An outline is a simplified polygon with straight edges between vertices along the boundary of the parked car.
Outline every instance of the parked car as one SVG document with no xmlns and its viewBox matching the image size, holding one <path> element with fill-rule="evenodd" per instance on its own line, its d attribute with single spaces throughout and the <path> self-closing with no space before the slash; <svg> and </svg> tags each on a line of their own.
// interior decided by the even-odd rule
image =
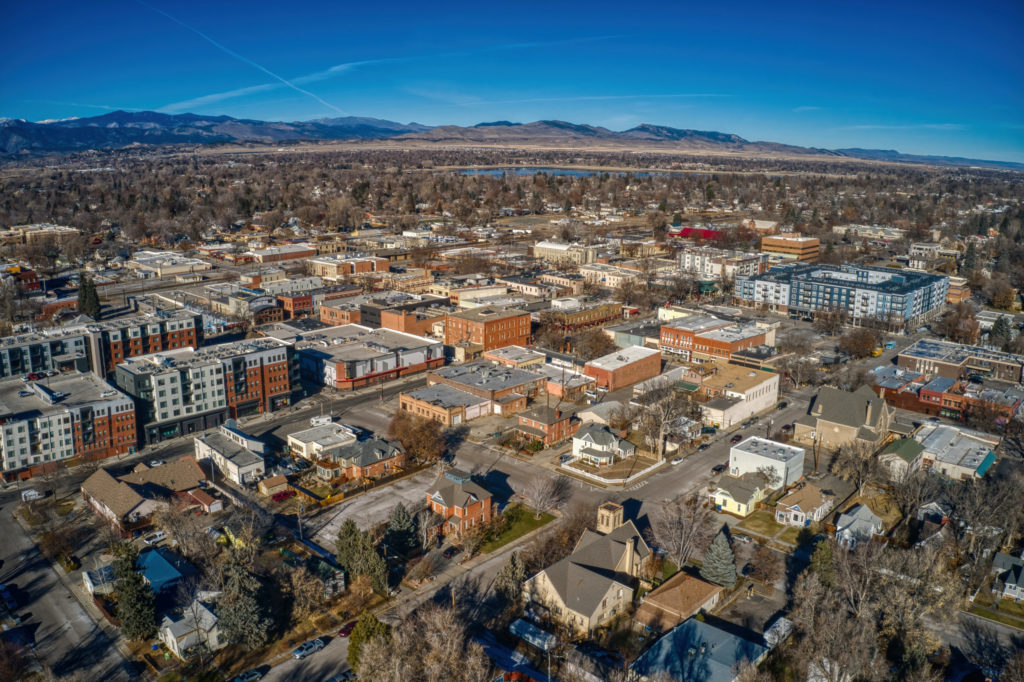
<svg viewBox="0 0 1024 682">
<path fill-rule="evenodd" d="M 443 556 L 448 559 L 450 559 L 457 555 L 460 551 L 459 549 L 453 546 L 450 546 L 443 551 Z"/>
<path fill-rule="evenodd" d="M 10 590 L 5 584 L 0 584 L 0 596 L 8 610 L 13 611 L 18 607 L 17 602 Z"/>
<path fill-rule="evenodd" d="M 712 475 L 717 475 L 723 473 L 728 467 L 724 464 L 720 464 L 714 466 L 711 471 Z"/>
<path fill-rule="evenodd" d="M 792 430 L 792 425 L 790 424 L 784 424 L 781 428 L 782 431 L 785 432 Z"/>
<path fill-rule="evenodd" d="M 263 673 L 258 670 L 250 670 L 239 675 L 232 679 L 232 682 L 256 682 L 263 678 Z"/>
<path fill-rule="evenodd" d="M 144 537 L 144 543 L 148 545 L 153 545 L 157 544 L 163 540 L 167 537 L 167 533 L 161 530 L 159 530 Z"/>
<path fill-rule="evenodd" d="M 697 449 L 698 452 L 704 451 L 710 448 L 712 446 L 708 443 L 705 443 L 700 445 Z"/>
<path fill-rule="evenodd" d="M 680 464 L 684 461 L 684 458 L 681 456 L 673 458 L 670 462 L 670 464 L 674 466 Z"/>
<path fill-rule="evenodd" d="M 748 535 L 740 534 L 733 534 L 732 536 L 733 540 L 744 544 L 748 544 L 752 542 L 752 539 Z"/>
<path fill-rule="evenodd" d="M 285 490 L 279 492 L 272 495 L 272 501 L 278 502 L 286 500 L 296 495 L 295 490 Z"/>
<path fill-rule="evenodd" d="M 35 381 L 45 378 L 45 375 L 40 373 L 32 372 L 27 375 L 28 380 Z"/>
<path fill-rule="evenodd" d="M 324 648 L 325 645 L 322 639 L 316 638 L 300 645 L 293 650 L 293 659 L 300 660 Z"/>
<path fill-rule="evenodd" d="M 334 675 L 325 682 L 349 682 L 357 679 L 356 674 L 352 671 L 347 671 Z"/>
<path fill-rule="evenodd" d="M 778 404 L 777 409 L 785 409 L 788 405 L 787 401 L 783 401 Z"/>
<path fill-rule="evenodd" d="M 338 633 L 338 637 L 347 637 L 351 634 L 355 627 L 358 622 L 357 620 L 352 620 L 342 626 Z"/>
<path fill-rule="evenodd" d="M 153 459 L 148 462 L 148 466 L 151 468 L 159 467 L 165 464 L 165 461 L 160 459 Z"/>
<path fill-rule="evenodd" d="M 711 426 L 702 427 L 700 432 L 702 435 L 709 434 L 713 434 L 717 433 L 717 427 Z"/>
<path fill-rule="evenodd" d="M 938 423 L 942 420 L 936 417 L 932 417 L 928 419 L 928 421 L 934 423 Z"/>
<path fill-rule="evenodd" d="M 730 439 L 730 443 L 734 444 L 738 443 L 743 439 L 742 435 L 738 434 L 736 434 Z"/>
</svg>

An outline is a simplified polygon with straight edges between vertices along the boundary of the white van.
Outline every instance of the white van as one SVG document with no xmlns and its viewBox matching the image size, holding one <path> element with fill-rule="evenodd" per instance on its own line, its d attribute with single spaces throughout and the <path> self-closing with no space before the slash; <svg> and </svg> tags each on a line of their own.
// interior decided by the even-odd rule
<svg viewBox="0 0 1024 682">
<path fill-rule="evenodd" d="M 27 502 L 42 499 L 45 495 L 34 489 L 28 489 L 23 491 L 21 495 L 23 502 Z"/>
</svg>

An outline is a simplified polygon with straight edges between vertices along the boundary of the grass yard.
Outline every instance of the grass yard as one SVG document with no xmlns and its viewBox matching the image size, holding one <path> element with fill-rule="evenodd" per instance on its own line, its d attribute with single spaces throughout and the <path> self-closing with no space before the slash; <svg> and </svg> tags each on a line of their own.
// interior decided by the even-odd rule
<svg viewBox="0 0 1024 682">
<path fill-rule="evenodd" d="M 615 480 L 627 478 L 657 463 L 656 459 L 638 456 L 634 456 L 616 462 L 607 466 L 597 467 L 579 460 L 572 462 L 568 466 L 606 479 Z"/>
<path fill-rule="evenodd" d="M 980 617 L 1000 623 L 1018 629 L 1024 629 L 1024 617 L 1018 618 L 1005 611 L 1002 603 L 998 611 L 993 609 L 975 605 L 970 608 L 969 612 Z"/>
<path fill-rule="evenodd" d="M 795 546 L 798 544 L 798 539 L 801 529 L 796 527 L 789 527 L 774 539 L 780 542 L 790 545 Z"/>
<path fill-rule="evenodd" d="M 761 510 L 753 513 L 737 525 L 737 529 L 746 530 L 771 538 L 780 532 L 783 528 L 782 524 L 775 521 L 771 512 Z"/>
<path fill-rule="evenodd" d="M 503 531 L 483 545 L 479 553 L 490 553 L 548 523 L 555 518 L 550 514 L 544 513 L 540 519 L 536 519 L 533 512 L 520 506 L 513 506 L 505 511 L 506 516 L 510 515 L 510 521 Z"/>
</svg>

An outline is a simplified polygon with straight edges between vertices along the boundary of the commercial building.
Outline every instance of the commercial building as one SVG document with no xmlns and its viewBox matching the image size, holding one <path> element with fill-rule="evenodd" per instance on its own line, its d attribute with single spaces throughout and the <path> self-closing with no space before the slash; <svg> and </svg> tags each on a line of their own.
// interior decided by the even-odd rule
<svg viewBox="0 0 1024 682">
<path fill-rule="evenodd" d="M 444 384 L 501 405 L 501 409 L 495 408 L 495 413 L 506 414 L 513 414 L 524 409 L 528 398 L 532 398 L 543 392 L 547 377 L 528 371 L 500 366 L 484 361 L 477 361 L 460 365 L 441 368 L 430 371 L 427 376 L 427 385 Z"/>
<path fill-rule="evenodd" d="M 281 262 L 291 260 L 311 258 L 316 255 L 316 248 L 308 244 L 284 244 L 286 245 L 273 246 L 251 252 L 252 260 L 258 263 L 268 263 Z"/>
<path fill-rule="evenodd" d="M 710 316 L 692 315 L 675 319 L 661 326 L 659 347 L 663 351 L 679 354 L 684 361 L 730 360 L 734 353 L 761 345 L 775 345 L 775 325 L 768 323 L 760 323 L 744 325 L 736 324 Z"/>
<path fill-rule="evenodd" d="M 772 469 L 777 477 L 777 483 L 772 487 L 777 488 L 788 487 L 795 484 L 803 476 L 805 449 L 754 436 L 746 439 L 730 448 L 729 475 L 736 476 L 758 472 L 764 469 Z"/>
<path fill-rule="evenodd" d="M 788 260 L 803 262 L 816 262 L 819 256 L 820 246 L 820 240 L 816 237 L 807 237 L 796 235 L 774 235 L 761 237 L 761 250 L 763 254 L 778 256 Z"/>
<path fill-rule="evenodd" d="M 866 320 L 882 320 L 893 331 L 913 329 L 938 314 L 945 304 L 948 285 L 948 277 L 906 270 L 845 264 L 840 266 L 797 264 L 790 266 L 776 267 L 761 275 L 737 278 L 735 296 L 739 302 L 785 313 L 794 319 L 813 319 L 816 314 L 843 310 L 855 326 Z"/>
<path fill-rule="evenodd" d="M 400 411 L 437 422 L 445 426 L 455 426 L 479 417 L 497 413 L 502 415 L 503 403 L 490 400 L 444 384 L 439 384 L 425 387 L 400 395 Z"/>
<path fill-rule="evenodd" d="M 270 412 L 291 404 L 293 384 L 298 385 L 294 349 L 290 346 L 273 338 L 259 338 L 197 349 L 182 349 L 132 358 L 118 365 L 115 374 L 117 386 L 135 398 L 143 440 L 147 444 L 196 432 L 222 424 L 226 419 L 250 414 Z"/>
<path fill-rule="evenodd" d="M 636 282 L 641 279 L 642 273 L 636 270 L 600 263 L 594 263 L 579 267 L 579 272 L 586 283 L 607 288 L 617 289 L 624 283 L 628 281 Z"/>
<path fill-rule="evenodd" d="M 660 374 L 662 357 L 660 350 L 636 346 L 631 346 L 590 361 L 584 367 L 584 374 L 595 379 L 598 386 L 612 391 L 642 381 L 652 378 Z"/>
<path fill-rule="evenodd" d="M 395 313 L 416 311 L 449 304 L 446 297 L 427 294 L 412 294 L 401 292 L 390 291 L 371 295 L 359 301 L 360 317 L 360 324 L 374 328 L 382 327 L 385 313 L 390 312 Z"/>
<path fill-rule="evenodd" d="M 533 256 L 548 263 L 563 265 L 582 265 L 595 262 L 601 247 L 597 245 L 589 245 L 551 241 L 540 241 L 533 246 Z"/>
<path fill-rule="evenodd" d="M 984 477 L 996 462 L 995 450 L 1001 439 L 993 435 L 943 424 L 930 423 L 921 427 L 913 437 L 923 448 L 919 456 L 920 468 L 939 473 L 953 480 L 971 480 Z"/>
<path fill-rule="evenodd" d="M 0 454 L 5 477 L 27 477 L 34 474 L 53 470 L 54 463 L 74 457 L 89 461 L 135 452 L 137 441 L 135 406 L 129 397 L 91 374 L 65 374 L 43 380 L 25 382 L 14 378 L 0 381 Z"/>
<path fill-rule="evenodd" d="M 287 442 L 291 455 L 313 462 L 321 459 L 332 459 L 331 452 L 351 444 L 357 441 L 357 437 L 353 430 L 344 425 L 332 422 L 329 417 L 313 417 L 311 421 L 311 428 L 298 431 L 288 435 Z"/>
<path fill-rule="evenodd" d="M 888 226 L 849 224 L 847 225 L 837 225 L 832 228 L 834 234 L 841 235 L 851 240 L 875 240 L 888 242 L 902 240 L 906 234 L 906 230 L 901 229 Z"/>
<path fill-rule="evenodd" d="M 450 313 L 445 317 L 445 345 L 469 344 L 477 346 L 486 351 L 511 345 L 529 345 L 531 330 L 531 314 L 519 309 L 488 306 L 482 306 L 455 313 Z"/>
<path fill-rule="evenodd" d="M 389 259 L 372 256 L 342 255 L 333 255 L 306 259 L 311 274 L 321 277 L 326 280 L 335 281 L 349 277 L 353 275 L 380 272 L 387 272 L 391 269 Z"/>
<path fill-rule="evenodd" d="M 215 431 L 200 436 L 194 439 L 195 459 L 200 462 L 207 459 L 220 471 L 222 476 L 239 485 L 252 485 L 265 475 L 265 446 L 263 442 L 241 431 L 233 420 L 229 420 Z"/>
<path fill-rule="evenodd" d="M 169 251 L 144 251 L 136 251 L 131 260 L 127 261 L 125 265 L 128 269 L 132 270 L 141 278 L 153 278 L 207 271 L 214 267 L 209 262 L 199 259 L 186 257 L 180 253 Z"/>
<path fill-rule="evenodd" d="M 775 408 L 778 400 L 779 377 L 777 373 L 721 362 L 701 366 L 700 381 L 697 391 L 708 401 L 701 404 L 702 420 L 706 425 L 728 428 L 749 418 Z M 683 382 L 690 382 L 691 378 L 683 378 Z"/>
<path fill-rule="evenodd" d="M 325 386 L 347 390 L 385 381 L 442 366 L 445 360 L 443 344 L 436 340 L 387 329 L 371 329 L 363 325 L 350 324 L 324 329 L 304 335 L 296 343 L 301 374 L 305 380 Z"/>
<path fill-rule="evenodd" d="M 572 295 L 580 295 L 583 291 L 585 282 L 582 276 L 576 273 L 548 272 L 540 275 L 539 281 L 566 289 Z"/>
<path fill-rule="evenodd" d="M 900 351 L 898 355 L 898 367 L 922 373 L 928 377 L 941 377 L 956 380 L 974 375 L 1018 383 L 1024 383 L 1024 356 L 993 350 L 987 348 L 926 339 L 921 339 L 910 346 Z"/>
<path fill-rule="evenodd" d="M 600 302 L 588 303 L 576 298 L 560 298 L 552 300 L 550 309 L 541 314 L 542 323 L 564 330 L 573 331 L 622 319 L 622 305 L 615 302 Z"/>
<path fill-rule="evenodd" d="M 679 268 L 683 271 L 691 274 L 698 279 L 708 279 L 718 281 L 733 281 L 737 275 L 758 275 L 768 270 L 768 255 L 764 253 L 752 253 L 697 246 L 684 246 L 680 251 L 678 257 Z"/>
<path fill-rule="evenodd" d="M 532 350 L 516 345 L 511 345 L 483 352 L 482 359 L 515 368 L 527 368 L 536 369 L 545 364 L 546 358 L 544 353 Z"/>
</svg>

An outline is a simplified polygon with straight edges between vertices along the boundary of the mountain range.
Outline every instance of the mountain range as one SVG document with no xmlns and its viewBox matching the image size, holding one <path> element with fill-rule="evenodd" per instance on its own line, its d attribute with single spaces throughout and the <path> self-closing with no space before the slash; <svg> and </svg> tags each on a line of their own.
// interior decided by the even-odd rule
<svg viewBox="0 0 1024 682">
<path fill-rule="evenodd" d="M 550 120 L 522 123 L 499 121 L 467 126 L 444 125 L 435 127 L 414 123 L 402 123 L 367 117 L 343 117 L 291 122 L 278 122 L 192 114 L 116 111 L 94 117 L 32 122 L 21 119 L 0 119 L 0 154 L 9 158 L 79 151 L 120 148 L 137 145 L 256 143 L 276 144 L 291 141 L 364 140 L 392 139 L 427 144 L 433 143 L 550 148 L 641 149 L 750 155 L 840 157 L 879 161 L 955 166 L 977 166 L 1024 171 L 1024 164 L 953 157 L 910 155 L 895 151 L 853 148 L 832 150 L 745 139 L 734 134 L 643 124 L 621 132 L 601 127 Z"/>
</svg>

